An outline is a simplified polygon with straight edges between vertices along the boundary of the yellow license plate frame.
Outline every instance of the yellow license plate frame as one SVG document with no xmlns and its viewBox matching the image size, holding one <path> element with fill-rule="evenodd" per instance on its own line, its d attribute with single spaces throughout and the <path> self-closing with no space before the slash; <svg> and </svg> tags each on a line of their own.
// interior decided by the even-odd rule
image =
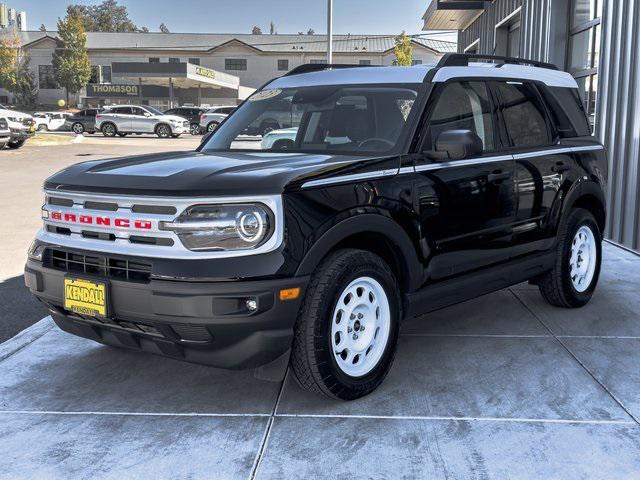
<svg viewBox="0 0 640 480">
<path fill-rule="evenodd" d="M 108 309 L 107 295 L 108 291 L 108 286 L 106 282 L 91 280 L 75 277 L 64 277 L 64 308 L 75 313 L 83 315 L 99 317 L 107 317 Z"/>
</svg>

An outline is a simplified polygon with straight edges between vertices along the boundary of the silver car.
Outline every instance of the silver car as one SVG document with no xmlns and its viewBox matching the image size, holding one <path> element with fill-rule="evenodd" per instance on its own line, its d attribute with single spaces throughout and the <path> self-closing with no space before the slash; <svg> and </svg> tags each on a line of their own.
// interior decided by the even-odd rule
<svg viewBox="0 0 640 480">
<path fill-rule="evenodd" d="M 218 107 L 213 107 L 208 110 L 200 116 L 200 128 L 202 132 L 210 132 L 214 131 L 223 120 L 238 107 L 234 106 L 216 106 Z"/>
<path fill-rule="evenodd" d="M 152 133 L 161 138 L 178 137 L 184 133 L 188 133 L 190 125 L 188 121 L 181 117 L 174 115 L 166 115 L 151 106 L 118 105 L 96 115 L 96 129 L 101 131 L 104 136 L 111 137 L 118 135 L 123 137 L 130 133 L 140 134 L 145 133 Z"/>
</svg>

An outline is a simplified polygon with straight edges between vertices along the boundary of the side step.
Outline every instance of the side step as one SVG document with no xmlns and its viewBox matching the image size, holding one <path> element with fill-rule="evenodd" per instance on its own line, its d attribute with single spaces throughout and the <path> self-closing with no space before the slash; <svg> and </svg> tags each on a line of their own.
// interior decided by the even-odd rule
<svg viewBox="0 0 640 480">
<path fill-rule="evenodd" d="M 406 304 L 405 312 L 406 318 L 411 318 L 495 291 L 533 278 L 551 269 L 555 260 L 555 252 L 551 251 L 522 259 L 513 260 L 503 264 L 456 278 L 426 285 L 419 290 L 405 296 Z"/>
</svg>

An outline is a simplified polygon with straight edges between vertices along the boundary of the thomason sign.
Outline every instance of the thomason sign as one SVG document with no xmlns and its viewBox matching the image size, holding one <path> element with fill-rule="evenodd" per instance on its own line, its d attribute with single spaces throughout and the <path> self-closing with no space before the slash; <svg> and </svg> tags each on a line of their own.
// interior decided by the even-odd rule
<svg viewBox="0 0 640 480">
<path fill-rule="evenodd" d="M 139 96 L 139 86 L 130 84 L 87 84 L 86 91 L 87 97 L 120 97 Z"/>
</svg>

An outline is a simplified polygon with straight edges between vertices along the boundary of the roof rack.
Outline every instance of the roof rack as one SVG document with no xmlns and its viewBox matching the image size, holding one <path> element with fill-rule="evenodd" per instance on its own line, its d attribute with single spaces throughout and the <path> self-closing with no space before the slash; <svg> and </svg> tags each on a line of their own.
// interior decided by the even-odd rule
<svg viewBox="0 0 640 480">
<path fill-rule="evenodd" d="M 477 54 L 454 53 L 446 53 L 440 60 L 436 68 L 455 66 L 468 66 L 469 63 L 474 60 L 492 60 L 499 65 L 496 65 L 499 67 L 505 64 L 526 65 L 547 69 L 558 70 L 558 68 L 553 64 L 526 59 L 512 57 Z"/>
<path fill-rule="evenodd" d="M 285 74 L 284 76 L 289 76 L 320 71 L 331 69 L 358 68 L 361 67 L 377 67 L 377 65 L 344 64 L 303 64 L 294 68 Z"/>
</svg>

